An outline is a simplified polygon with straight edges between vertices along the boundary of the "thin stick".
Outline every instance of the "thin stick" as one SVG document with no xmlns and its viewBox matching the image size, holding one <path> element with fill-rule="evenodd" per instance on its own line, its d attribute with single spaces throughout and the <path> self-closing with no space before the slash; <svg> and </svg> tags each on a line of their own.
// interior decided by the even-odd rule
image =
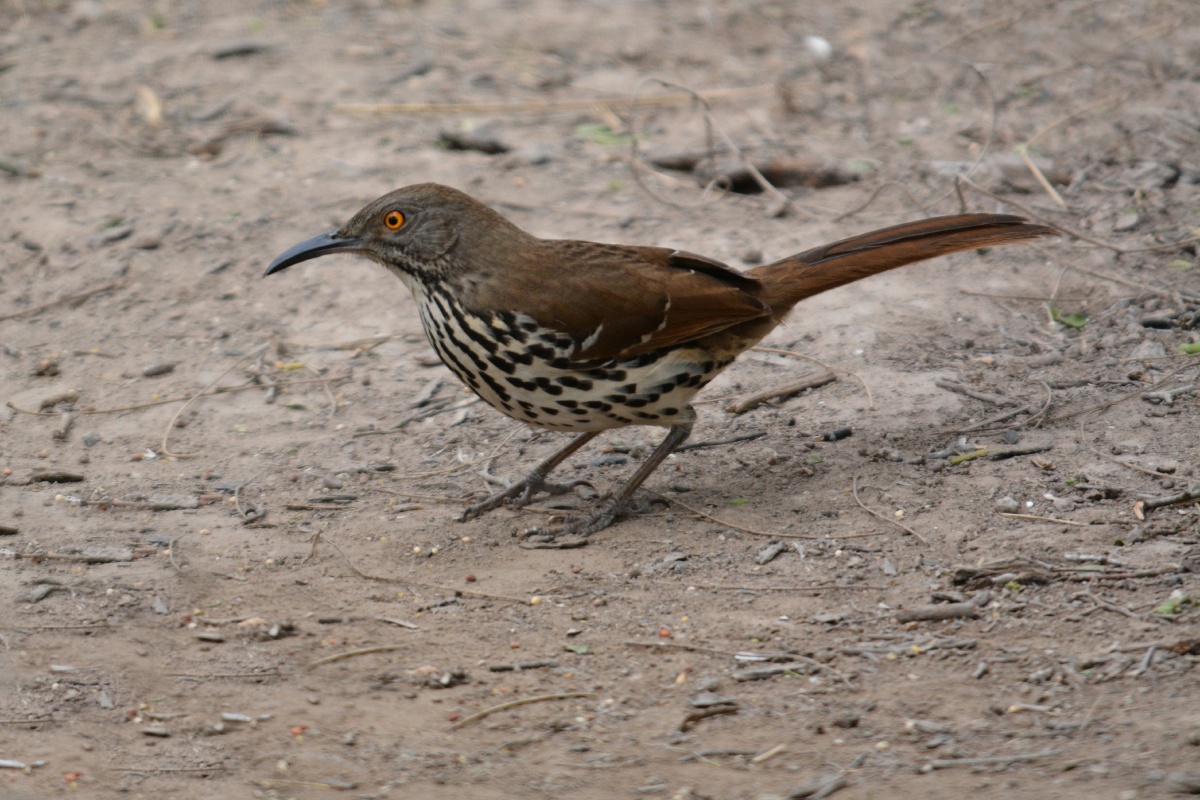
<svg viewBox="0 0 1200 800">
<path fill-rule="evenodd" d="M 523 698 L 494 706 L 467 717 L 453 724 L 449 730 L 457 730 L 467 725 L 497 713 L 521 706 L 535 703 L 578 698 L 595 697 L 593 692 L 564 692 Z"/>
<path fill-rule="evenodd" d="M 777 386 L 745 396 L 726 407 L 726 412 L 734 414 L 741 414 L 770 400 L 790 397 L 808 389 L 820 387 L 835 381 L 837 376 L 831 371 L 820 375 Z"/>
<path fill-rule="evenodd" d="M 1141 390 L 1131 392 L 1109 401 L 1082 409 L 1061 414 L 1046 421 L 1052 423 L 1083 414 L 1105 410 L 1117 404 L 1159 389 L 1178 374 L 1193 366 L 1189 363 L 1182 366 L 1167 375 L 1154 384 Z"/>
<path fill-rule="evenodd" d="M 1112 104 L 1124 101 L 1126 95 L 1115 95 L 1061 117 L 1040 129 L 1022 143 L 1016 147 L 1018 155 L 1043 189 L 1059 207 L 1065 210 L 1067 205 L 1058 192 L 1028 155 L 1028 148 L 1037 140 L 1055 128 L 1071 120 Z"/>
<path fill-rule="evenodd" d="M 38 306 L 0 316 L 0 322 L 6 321 L 36 314 L 63 304 L 72 304 L 89 298 L 97 294 L 117 289 L 124 284 L 120 281 L 115 281 L 74 294 L 65 296 Z"/>
<path fill-rule="evenodd" d="M 880 520 L 894 524 L 910 535 L 914 537 L 923 544 L 928 544 L 927 540 L 913 529 L 893 518 L 888 517 L 870 508 L 863 503 L 858 494 L 858 484 L 859 476 L 856 475 L 853 479 L 852 486 L 853 496 L 858 506 Z"/>
<path fill-rule="evenodd" d="M 1076 271 L 1093 277 L 1133 288 L 1145 292 L 1172 299 L 1178 296 L 1193 302 L 1197 300 L 1196 296 L 1187 295 L 1180 292 L 1173 292 L 1165 289 L 1161 289 L 1114 276 L 1108 275 L 1090 270 L 1072 263 L 1071 268 Z M 1149 360 L 1147 359 L 1128 359 L 1132 360 Z"/>
<path fill-rule="evenodd" d="M 1022 147 L 1027 147 L 1034 142 L 1055 128 L 1074 119 L 1110 105 L 1123 102 L 1128 95 L 1120 94 L 1096 102 L 1061 117 L 1043 127 L 1025 140 Z"/>
<path fill-rule="evenodd" d="M 1162 478 L 1165 473 L 1160 473 L 1123 460 L 1118 459 L 1094 448 L 1090 448 L 1093 453 L 1114 463 L 1135 471 L 1158 478 Z"/>
<path fill-rule="evenodd" d="M 1000 512 L 1000 516 L 1009 518 L 1030 520 L 1033 521 L 1041 521 L 1071 526 L 1087 527 L 1088 523 L 1042 516 L 1005 512 Z"/>
<path fill-rule="evenodd" d="M 1047 750 L 1042 752 L 1007 756 L 968 758 L 940 759 L 930 762 L 930 767 L 934 769 L 942 769 L 957 766 L 973 766 L 996 765 L 1038 760 L 1055 756 L 1060 754 L 1062 750 Z"/>
<path fill-rule="evenodd" d="M 1017 147 L 1017 153 L 1023 162 L 1039 184 L 1043 189 L 1060 208 L 1066 210 L 1067 205 L 1059 193 L 1045 176 L 1039 168 L 1027 154 L 1027 143 Z"/>
<path fill-rule="evenodd" d="M 756 352 L 770 353 L 804 359 L 820 365 L 830 370 L 841 372 L 852 376 L 861 383 L 867 395 L 869 408 L 874 408 L 873 395 L 869 385 L 859 374 L 843 367 L 835 366 L 812 356 L 793 351 L 776 348 L 757 346 L 750 349 Z"/>
<path fill-rule="evenodd" d="M 459 114 L 542 113 L 589 110 L 599 106 L 610 108 L 627 108 L 630 100 L 627 96 L 617 97 L 552 101 L 473 103 L 398 103 L 335 104 L 334 110 L 354 114 Z M 705 100 L 735 99 L 774 91 L 772 86 L 738 87 L 687 92 L 636 98 L 634 102 L 638 106 L 655 107 L 687 104 L 699 97 Z"/>
<path fill-rule="evenodd" d="M 688 584 L 698 589 L 720 591 L 730 591 L 771 592 L 780 591 L 789 592 L 839 590 L 874 590 L 881 591 L 888 587 L 867 584 L 845 585 L 811 584 L 807 585 L 765 586 L 733 585 Z"/>
<path fill-rule="evenodd" d="M 214 387 L 229 373 L 248 359 L 263 352 L 269 347 L 271 343 L 267 343 L 244 355 L 232 364 L 207 386 L 191 398 L 177 411 L 168 424 L 164 432 L 161 445 L 162 457 L 170 456 L 179 459 L 190 459 L 198 456 L 200 454 L 180 454 L 169 452 L 168 441 L 170 433 L 175 423 L 187 408 L 194 402 Z"/>
<path fill-rule="evenodd" d="M 342 375 L 316 379 L 303 379 L 273 384 L 269 387 L 259 383 L 253 382 L 231 387 L 220 387 L 206 392 L 201 396 L 210 396 L 234 393 L 255 389 L 284 388 L 297 385 L 317 383 L 333 383 L 347 380 L 352 376 L 348 373 Z M 190 395 L 107 408 L 78 411 L 82 415 L 97 415 L 133 411 L 193 399 L 197 396 Z M 55 412 L 42 412 L 21 408 L 9 401 L 6 406 L 19 413 L 33 416 L 48 417 L 56 417 L 60 415 Z"/>
<path fill-rule="evenodd" d="M 877 199 L 884 189 L 893 186 L 899 189 L 910 201 L 927 215 L 929 215 L 928 209 L 904 184 L 894 180 L 889 180 L 877 186 L 867 200 L 855 207 L 841 213 L 832 218 L 832 222 L 840 222 L 863 211 Z"/>
<path fill-rule="evenodd" d="M 370 654 L 379 653 L 390 652 L 406 648 L 412 648 L 412 644 L 394 644 L 390 645 L 381 645 L 358 649 L 336 654 L 319 659 L 306 665 L 305 669 L 310 670 L 323 665 L 354 657 Z"/>
<path fill-rule="evenodd" d="M 813 540 L 819 540 L 823 539 L 836 540 L 858 538 L 880 535 L 882 534 L 876 533 L 850 534 L 842 536 L 828 536 L 809 534 L 796 534 L 776 532 L 770 532 L 747 528 L 716 517 L 692 506 L 676 498 L 669 499 L 652 490 L 646 490 L 650 493 L 669 503 L 681 506 L 700 517 L 707 520 L 748 534 L 775 538 Z"/>
</svg>

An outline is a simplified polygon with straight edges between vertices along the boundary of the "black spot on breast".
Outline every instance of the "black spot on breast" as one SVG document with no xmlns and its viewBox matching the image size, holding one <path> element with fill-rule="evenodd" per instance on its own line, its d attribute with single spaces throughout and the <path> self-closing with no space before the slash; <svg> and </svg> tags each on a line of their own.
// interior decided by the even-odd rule
<svg viewBox="0 0 1200 800">
<path fill-rule="evenodd" d="M 533 356 L 527 352 L 507 350 L 502 355 L 513 362 L 528 366 L 533 363 Z"/>
<path fill-rule="evenodd" d="M 604 397 L 604 399 L 612 403 L 618 404 L 627 402 L 627 395 L 623 394 L 611 394 Z"/>
<path fill-rule="evenodd" d="M 651 420 L 656 420 L 660 417 L 656 414 L 643 412 L 635 412 L 635 416 L 642 419 Z"/>
<path fill-rule="evenodd" d="M 564 386 L 585 391 L 593 389 L 593 381 L 586 379 L 581 379 L 571 375 L 557 377 L 555 381 Z"/>
<path fill-rule="evenodd" d="M 660 410 L 661 416 L 674 416 L 679 413 L 679 409 L 671 407 L 667 407 Z"/>
<path fill-rule="evenodd" d="M 517 377 L 506 377 L 505 380 L 513 386 L 528 391 L 533 391 L 537 389 L 537 384 L 532 381 L 527 381 Z"/>
<path fill-rule="evenodd" d="M 515 366 L 509 361 L 496 355 L 489 355 L 488 360 L 503 372 L 511 375 L 515 370 Z"/>
<path fill-rule="evenodd" d="M 559 414 L 560 410 L 556 408 L 541 406 L 541 411 L 551 416 L 555 416 Z"/>
<path fill-rule="evenodd" d="M 534 342 L 527 345 L 526 350 L 533 356 L 546 360 L 554 358 L 556 354 L 556 350 L 543 344 Z"/>
<path fill-rule="evenodd" d="M 561 395 L 563 391 L 562 387 L 551 382 L 551 380 L 543 376 L 536 377 L 536 387 L 550 395 L 555 396 Z"/>
<path fill-rule="evenodd" d="M 624 401 L 625 406 L 633 408 L 640 408 L 646 406 L 650 401 L 643 398 L 632 398 Z"/>
<path fill-rule="evenodd" d="M 479 376 L 483 380 L 506 406 L 511 410 L 511 407 L 503 402 L 509 400 L 511 396 L 506 388 L 488 374 L 486 373 L 480 373 Z"/>
<path fill-rule="evenodd" d="M 627 394 L 631 394 L 637 392 L 637 383 L 629 383 L 619 387 L 618 387 L 616 391 Z"/>
<path fill-rule="evenodd" d="M 487 353 L 494 354 L 498 351 L 499 345 L 495 339 L 489 336 L 476 331 L 473 327 L 468 324 L 464 316 L 456 310 L 456 317 L 462 331 L 468 337 Z"/>
<path fill-rule="evenodd" d="M 586 409 L 580 408 L 573 408 L 569 410 L 572 414 L 580 416 L 588 416 L 590 412 Z"/>
<path fill-rule="evenodd" d="M 586 401 L 582 404 L 587 408 L 598 410 L 604 412 L 610 411 L 613 407 L 608 403 L 597 400 L 593 400 L 589 401 Z"/>
<path fill-rule="evenodd" d="M 488 365 L 474 350 L 466 345 L 456 337 L 453 331 L 445 330 L 445 339 L 451 343 L 458 352 L 466 354 L 476 365 L 479 372 L 483 373 L 488 370 Z"/>
<path fill-rule="evenodd" d="M 551 368 L 564 370 L 570 368 L 571 364 L 570 359 L 566 357 L 557 357 L 550 360 L 548 363 Z"/>
<path fill-rule="evenodd" d="M 565 399 L 567 400 L 557 400 L 556 403 L 559 406 L 572 409 L 577 407 L 578 405 L 577 401 L 573 400 Z"/>
</svg>

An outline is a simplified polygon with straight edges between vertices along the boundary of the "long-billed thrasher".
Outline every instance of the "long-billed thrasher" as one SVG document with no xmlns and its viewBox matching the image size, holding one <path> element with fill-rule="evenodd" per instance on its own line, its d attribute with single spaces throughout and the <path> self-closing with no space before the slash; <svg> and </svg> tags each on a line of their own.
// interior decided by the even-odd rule
<svg viewBox="0 0 1200 800">
<path fill-rule="evenodd" d="M 427 338 L 444 363 L 483 400 L 510 417 L 541 428 L 578 435 L 513 485 L 466 508 L 460 519 L 467 520 L 504 504 L 526 505 L 538 491 L 563 492 L 584 482 L 549 483 L 548 473 L 602 431 L 635 424 L 668 427 L 668 434 L 618 494 L 605 498 L 596 511 L 567 525 L 563 531 L 578 535 L 593 534 L 629 512 L 634 491 L 689 435 L 696 416 L 689 400 L 732 361 L 777 326 L 799 301 L 830 289 L 903 265 L 955 252 L 1056 235 L 1054 230 L 1014 216 L 976 213 L 937 217 L 882 229 L 816 248 L 742 273 L 712 259 L 673 249 L 536 238 L 463 192 L 429 182 L 399 189 L 371 202 L 342 227 L 294 246 L 270 263 L 267 276 L 314 257 L 337 253 L 358 253 L 385 266 L 412 291 Z"/>
</svg>

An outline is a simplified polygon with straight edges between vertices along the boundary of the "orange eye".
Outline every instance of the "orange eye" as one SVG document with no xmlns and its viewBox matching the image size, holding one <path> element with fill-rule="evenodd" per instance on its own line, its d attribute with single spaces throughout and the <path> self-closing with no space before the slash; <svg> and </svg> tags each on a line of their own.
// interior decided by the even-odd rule
<svg viewBox="0 0 1200 800">
<path fill-rule="evenodd" d="M 405 221 L 404 215 L 398 211 L 390 211 L 385 216 L 383 220 L 385 226 L 392 231 L 400 229 L 403 225 Z"/>
</svg>

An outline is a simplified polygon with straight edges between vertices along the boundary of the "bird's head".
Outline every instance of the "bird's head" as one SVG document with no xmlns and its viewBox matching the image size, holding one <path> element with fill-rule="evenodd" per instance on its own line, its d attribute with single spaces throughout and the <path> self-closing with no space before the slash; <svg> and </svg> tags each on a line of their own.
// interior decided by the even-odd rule
<svg viewBox="0 0 1200 800">
<path fill-rule="evenodd" d="M 495 212 L 462 192 L 439 184 L 425 183 L 398 189 L 368 204 L 339 229 L 318 235 L 291 248 L 276 258 L 267 268 L 265 275 L 274 274 L 303 261 L 335 253 L 357 253 L 386 266 L 402 277 L 421 280 L 444 279 L 469 265 L 455 254 L 494 236 L 526 236 L 521 231 Z"/>
</svg>

